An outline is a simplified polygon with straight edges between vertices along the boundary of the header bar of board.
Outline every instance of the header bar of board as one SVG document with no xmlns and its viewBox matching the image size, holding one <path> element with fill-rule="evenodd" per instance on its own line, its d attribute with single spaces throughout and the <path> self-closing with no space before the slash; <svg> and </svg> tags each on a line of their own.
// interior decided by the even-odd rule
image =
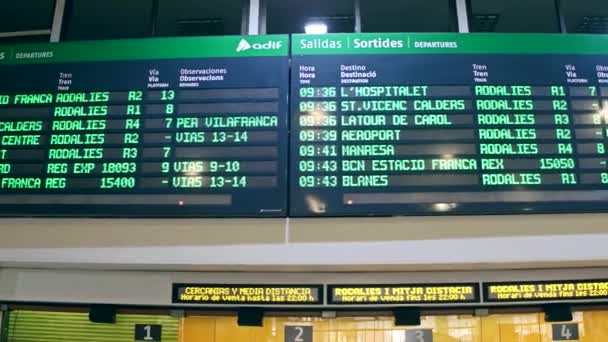
<svg viewBox="0 0 608 342">
<path fill-rule="evenodd" d="M 365 33 L 361 34 L 340 34 L 308 35 L 300 34 L 292 36 L 292 55 L 322 55 L 409 54 L 553 54 L 574 54 L 578 55 L 587 54 L 608 54 L 608 36 L 594 35 L 531 34 L 493 34 L 425 33 L 418 34 L 404 33 Z"/>
<path fill-rule="evenodd" d="M 608 54 L 608 37 L 599 35 L 523 34 L 494 34 L 422 33 L 418 34 L 402 33 L 364 33 L 360 34 L 292 35 L 292 55 L 388 54 L 465 54 L 469 53 L 524 54 Z M 76 62 L 189 58 L 289 56 L 289 36 L 285 35 L 256 36 L 192 37 L 72 42 L 53 44 L 29 44 L 9 46 L 0 46 L 0 64 L 30 64 Z"/>
<path fill-rule="evenodd" d="M 243 36 L 163 38 L 128 40 L 91 41 L 79 42 L 71 42 L 56 44 L 32 44 L 9 46 L 0 46 L 0 64 L 30 64 L 76 62 L 109 61 L 192 58 L 258 57 L 271 56 L 287 56 L 289 49 L 289 40 L 287 35 L 269 35 L 265 36 Z"/>
</svg>

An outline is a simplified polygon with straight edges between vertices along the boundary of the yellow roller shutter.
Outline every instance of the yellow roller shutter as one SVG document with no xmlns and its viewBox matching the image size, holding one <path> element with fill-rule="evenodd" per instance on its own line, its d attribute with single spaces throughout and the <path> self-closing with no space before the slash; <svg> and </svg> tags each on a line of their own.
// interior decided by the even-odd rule
<svg viewBox="0 0 608 342">
<path fill-rule="evenodd" d="M 142 315 L 133 315 L 121 314 L 117 315 L 116 324 L 103 324 L 90 322 L 87 313 L 79 313 L 17 310 L 10 313 L 9 319 L 8 342 L 113 342 L 133 342 L 135 334 L 135 324 L 141 324 L 162 325 L 162 342 L 178 342 L 179 320 L 168 316 Z"/>
</svg>

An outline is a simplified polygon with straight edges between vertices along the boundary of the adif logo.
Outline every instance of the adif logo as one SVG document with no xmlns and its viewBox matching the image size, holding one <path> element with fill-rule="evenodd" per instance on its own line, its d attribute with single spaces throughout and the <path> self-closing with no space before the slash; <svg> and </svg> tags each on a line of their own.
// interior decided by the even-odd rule
<svg viewBox="0 0 608 342">
<path fill-rule="evenodd" d="M 277 50 L 281 48 L 282 46 L 282 42 L 280 41 L 269 41 L 265 43 L 259 43 L 251 44 L 244 39 L 241 39 L 236 49 L 236 52 L 240 52 L 245 51 L 250 49 L 259 50 Z"/>
<path fill-rule="evenodd" d="M 241 39 L 236 50 L 238 52 L 245 51 L 251 49 L 251 46 L 245 39 Z"/>
</svg>

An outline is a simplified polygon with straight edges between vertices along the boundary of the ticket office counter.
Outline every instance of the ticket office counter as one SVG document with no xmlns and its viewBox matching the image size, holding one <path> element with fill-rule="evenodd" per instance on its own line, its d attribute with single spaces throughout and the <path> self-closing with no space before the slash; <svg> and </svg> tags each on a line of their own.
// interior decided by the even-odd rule
<svg viewBox="0 0 608 342">
<path fill-rule="evenodd" d="M 236 316 L 196 316 L 190 313 L 185 319 L 161 315 L 118 314 L 115 324 L 90 323 L 86 312 L 69 312 L 18 310 L 11 311 L 8 321 L 8 331 L 0 338 L 1 342 L 96 341 L 148 341 L 185 342 L 275 342 L 294 341 L 335 342 L 537 342 L 562 341 L 605 342 L 608 337 L 608 308 L 573 312 L 573 322 L 555 323 L 545 323 L 543 313 L 525 313 L 519 312 L 491 314 L 484 317 L 452 314 L 442 315 L 426 315 L 421 318 L 421 325 L 404 327 L 394 325 L 394 318 L 387 315 L 350 315 L 333 318 L 323 318 L 316 316 L 296 316 L 270 315 L 265 318 L 263 327 L 238 327 Z M 162 327 L 160 333 L 145 326 Z"/>
<path fill-rule="evenodd" d="M 578 325 L 578 339 L 574 331 L 567 325 L 563 337 L 561 333 L 555 339 L 553 335 L 553 323 L 545 323 L 543 313 L 528 313 L 498 314 L 485 317 L 475 317 L 471 315 L 451 315 L 423 316 L 421 325 L 416 327 L 395 327 L 393 317 L 379 316 L 341 317 L 333 319 L 302 317 L 266 317 L 263 328 L 236 328 L 236 317 L 189 317 L 183 320 L 182 341 L 186 342 L 203 341 L 215 342 L 224 341 L 263 341 L 274 342 L 293 341 L 286 334 L 285 326 L 312 326 L 312 337 L 314 342 L 437 342 L 546 342 L 560 340 L 566 340 L 586 342 L 605 342 L 608 338 L 608 310 L 599 311 L 574 312 L 574 321 L 568 323 Z"/>
</svg>

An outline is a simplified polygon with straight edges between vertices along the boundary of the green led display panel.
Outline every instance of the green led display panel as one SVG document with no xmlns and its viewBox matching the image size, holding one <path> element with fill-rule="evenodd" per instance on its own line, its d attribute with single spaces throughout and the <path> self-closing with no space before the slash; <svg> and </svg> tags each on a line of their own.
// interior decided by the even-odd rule
<svg viewBox="0 0 608 342">
<path fill-rule="evenodd" d="M 525 213 L 544 212 L 592 212 L 608 210 L 608 38 L 600 36 L 497 34 L 395 34 L 354 34 L 296 35 L 292 37 L 290 181 L 290 213 L 294 216 L 358 216 L 381 215 Z"/>
<path fill-rule="evenodd" d="M 218 37 L 104 41 L 0 47 L 0 149 L 0 215 L 11 216 L 253 216 L 282 216 L 287 214 L 286 192 L 287 126 L 288 36 L 266 36 L 262 37 Z"/>
</svg>

